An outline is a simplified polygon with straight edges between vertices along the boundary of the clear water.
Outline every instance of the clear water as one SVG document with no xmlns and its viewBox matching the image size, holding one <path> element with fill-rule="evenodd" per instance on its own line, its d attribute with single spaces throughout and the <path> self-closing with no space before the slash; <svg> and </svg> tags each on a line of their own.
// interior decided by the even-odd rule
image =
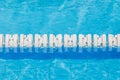
<svg viewBox="0 0 120 80">
<path fill-rule="evenodd" d="M 94 34 L 95 33 L 99 34 L 106 33 L 114 33 L 112 34 L 120 33 L 120 0 L 0 0 L 0 33 L 9 33 L 11 34 L 16 33 L 20 34 L 21 33 L 26 33 L 24 34 L 30 33 L 34 34 L 35 33 L 42 33 L 40 34 L 49 33 L 53 33 L 55 34 L 60 33 L 64 34 L 65 33 L 73 34 L 71 33 L 81 33 L 85 34 L 90 33 Z M 0 59 L 0 80 L 120 80 L 120 59 L 114 59 L 110 58 L 112 59 L 101 59 L 97 60 L 93 59 L 76 59 L 78 60 L 70 59 L 58 59 L 40 60 L 28 59 L 14 60 L 10 59 L 8 60 L 4 59 Z"/>
</svg>

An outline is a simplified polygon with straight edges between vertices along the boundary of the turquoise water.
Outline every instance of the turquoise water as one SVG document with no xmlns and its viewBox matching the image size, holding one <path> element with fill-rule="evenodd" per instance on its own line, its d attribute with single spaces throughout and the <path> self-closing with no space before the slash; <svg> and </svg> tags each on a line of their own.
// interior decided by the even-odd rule
<svg viewBox="0 0 120 80">
<path fill-rule="evenodd" d="M 95 33 L 99 34 L 106 33 L 114 33 L 112 34 L 120 33 L 120 0 L 0 0 L 0 33 L 11 33 L 9 34 L 19 33 L 17 34 L 23 33 L 25 34 L 30 33 L 34 34 L 35 33 L 42 33 L 40 34 L 48 33 L 55 33 L 53 34 L 63 33 L 61 34 L 68 33 L 70 34 L 74 33 L 78 34 L 79 33 L 87 34 L 89 33 L 93 34 Z M 0 80 L 120 80 L 120 59 L 117 58 L 115 59 L 110 58 L 110 59 L 78 59 L 59 59 L 55 58 L 55 59 L 42 60 L 26 59 L 15 60 L 11 59 L 0 59 Z"/>
</svg>

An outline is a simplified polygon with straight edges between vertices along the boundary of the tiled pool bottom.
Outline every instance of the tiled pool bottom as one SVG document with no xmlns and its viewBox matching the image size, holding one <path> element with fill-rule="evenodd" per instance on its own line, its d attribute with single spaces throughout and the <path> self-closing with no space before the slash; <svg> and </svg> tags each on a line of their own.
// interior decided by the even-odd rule
<svg viewBox="0 0 120 80">
<path fill-rule="evenodd" d="M 42 60 L 33 60 L 29 59 L 17 60 L 5 60 L 1 59 L 0 62 L 0 80 L 120 80 L 120 68 L 119 63 L 120 65 L 120 60 L 118 59 L 114 59 L 96 60 L 91 59 L 87 60 L 78 60 L 64 59 L 60 59 Z"/>
</svg>

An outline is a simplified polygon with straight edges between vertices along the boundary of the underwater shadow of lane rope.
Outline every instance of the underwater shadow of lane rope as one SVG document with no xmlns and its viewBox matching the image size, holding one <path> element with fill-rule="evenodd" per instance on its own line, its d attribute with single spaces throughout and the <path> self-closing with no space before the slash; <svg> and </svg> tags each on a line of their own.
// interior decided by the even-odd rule
<svg viewBox="0 0 120 80">
<path fill-rule="evenodd" d="M 55 35 L 51 34 L 49 36 L 46 34 L 42 35 L 38 34 L 33 35 L 31 34 L 26 35 L 22 34 L 21 33 L 19 37 L 17 34 L 9 35 L 11 34 L 4 34 L 6 35 L 0 34 L 0 58 L 3 59 L 36 59 L 34 60 L 41 59 L 56 59 L 54 58 L 63 59 L 115 59 L 120 58 L 120 34 L 114 35 L 110 34 L 106 35 L 107 34 L 98 35 L 96 34 L 92 35 L 90 34 L 86 35 L 80 34 L 78 35 L 74 34 L 70 35 L 66 34 L 62 35 L 62 34 Z"/>
<path fill-rule="evenodd" d="M 56 59 L 54 58 L 61 59 L 119 59 L 120 57 L 120 51 L 119 53 L 115 47 L 114 49 L 111 50 L 113 51 L 109 51 L 105 50 L 107 51 L 101 51 L 103 50 L 99 49 L 96 51 L 89 51 L 89 52 L 85 49 L 84 48 L 82 52 L 73 52 L 69 50 L 70 51 L 64 52 L 60 52 L 60 53 L 56 51 L 52 52 L 53 53 L 49 52 L 45 53 L 43 52 L 39 52 L 39 53 L 24 51 L 23 53 L 19 52 L 15 53 L 11 51 L 7 53 L 5 53 L 1 52 L 0 54 L 0 58 L 3 59 L 17 59 L 15 60 L 20 59 L 33 59 L 37 60 L 41 59 L 45 60 L 50 59 Z"/>
</svg>

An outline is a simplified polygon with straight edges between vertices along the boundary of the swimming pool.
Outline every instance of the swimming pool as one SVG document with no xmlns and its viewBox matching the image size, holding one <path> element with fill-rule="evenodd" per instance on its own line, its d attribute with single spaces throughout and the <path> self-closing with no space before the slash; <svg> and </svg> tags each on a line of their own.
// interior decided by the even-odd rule
<svg viewBox="0 0 120 80">
<path fill-rule="evenodd" d="M 65 34 L 65 33 L 72 34 L 74 33 L 79 34 L 79 33 L 86 34 L 90 33 L 92 34 L 96 34 L 94 33 L 100 34 L 104 33 L 106 34 L 110 33 L 115 34 L 119 33 L 120 25 L 120 18 L 119 20 L 120 14 L 120 0 L 88 0 L 35 0 L 1 0 L 0 3 L 0 33 L 8 33 L 12 34 L 16 33 L 18 34 L 22 33 L 26 34 L 31 33 L 33 34 L 38 33 L 42 34 L 47 33 L 47 34 L 52 33 L 56 34 L 60 33 Z M 38 59 L 40 60 L 28 59 L 22 59 L 18 60 L 8 59 L 0 59 L 0 80 L 120 80 L 120 59 L 116 58 L 116 59 L 109 58 L 111 59 L 61 59 L 56 58 L 52 59 L 48 59 L 46 60 Z"/>
</svg>

